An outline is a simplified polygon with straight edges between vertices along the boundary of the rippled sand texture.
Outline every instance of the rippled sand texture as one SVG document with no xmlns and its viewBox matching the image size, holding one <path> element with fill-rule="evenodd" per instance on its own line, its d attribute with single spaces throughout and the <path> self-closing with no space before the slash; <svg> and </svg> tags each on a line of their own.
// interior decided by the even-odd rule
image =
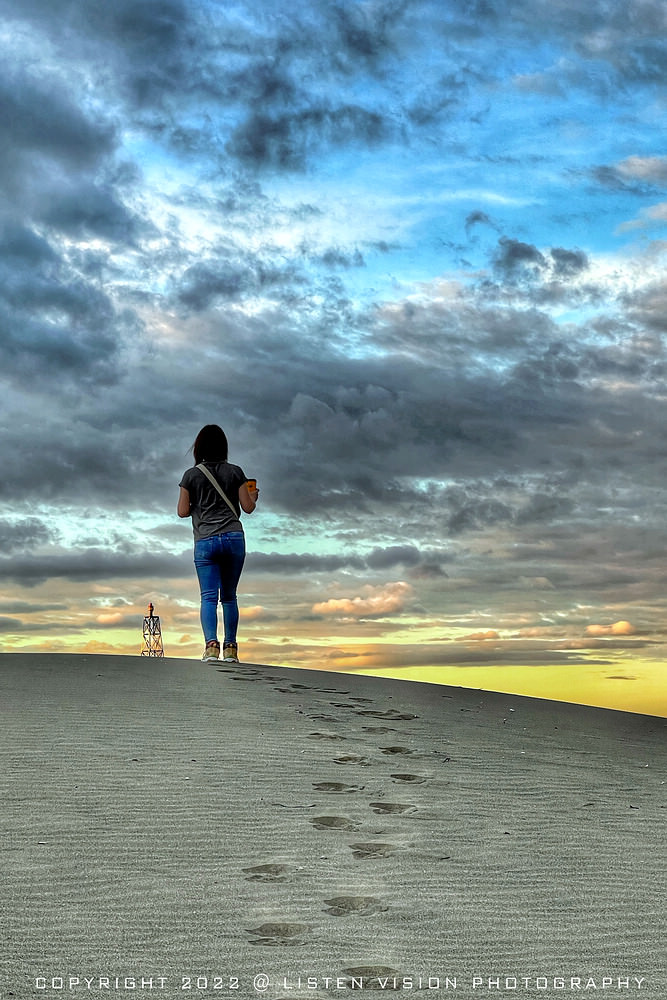
<svg viewBox="0 0 667 1000">
<path fill-rule="evenodd" d="M 132 657 L 7 654 L 0 657 L 3 824 L 2 957 L 0 996 L 18 998 L 72 995 L 257 996 L 253 980 L 270 1000 L 306 996 L 320 1000 L 357 976 L 372 995 L 402 986 L 402 978 L 440 977 L 440 994 L 461 998 L 500 995 L 497 988 L 472 986 L 473 977 L 533 980 L 503 995 L 536 996 L 535 977 L 595 980 L 587 995 L 601 995 L 603 977 L 614 981 L 604 994 L 667 997 L 663 968 L 665 720 L 543 701 L 381 679 L 261 666 L 215 666 L 187 660 Z M 152 989 L 127 986 L 128 977 L 155 978 Z M 551 986 L 542 996 L 583 993 Z M 201 988 L 181 990 L 188 977 Z M 90 983 L 69 988 L 69 977 Z"/>
</svg>

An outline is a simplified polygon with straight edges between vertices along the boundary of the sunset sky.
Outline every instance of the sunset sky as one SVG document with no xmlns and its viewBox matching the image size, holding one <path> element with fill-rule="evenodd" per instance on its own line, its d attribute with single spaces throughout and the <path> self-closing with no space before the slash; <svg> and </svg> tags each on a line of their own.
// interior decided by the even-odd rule
<svg viewBox="0 0 667 1000">
<path fill-rule="evenodd" d="M 667 715 L 664 661 L 667 651 L 667 149 L 667 8 L 662 0 L 398 0 L 315 2 L 293 8 L 273 0 L 236 3 L 199 0 L 0 0 L 2 51 L 0 66 L 0 385 L 3 512 L 0 518 L 0 649 L 139 652 L 143 614 L 150 599 L 161 617 L 167 655 L 199 656 L 201 641 L 190 523 L 175 516 L 179 478 L 192 461 L 188 450 L 202 423 L 221 423 L 230 439 L 230 459 L 259 480 L 261 506 L 246 522 L 249 554 L 242 582 L 241 656 L 254 662 L 365 670 L 531 693 Z"/>
</svg>

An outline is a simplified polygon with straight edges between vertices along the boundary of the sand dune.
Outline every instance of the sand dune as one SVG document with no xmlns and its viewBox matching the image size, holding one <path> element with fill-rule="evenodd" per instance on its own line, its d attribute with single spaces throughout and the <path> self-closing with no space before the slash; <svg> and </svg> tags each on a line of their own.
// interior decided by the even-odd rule
<svg viewBox="0 0 667 1000">
<path fill-rule="evenodd" d="M 634 995 L 664 1000 L 667 985 L 662 964 L 661 887 L 664 883 L 664 720 L 552 702 L 381 679 L 261 666 L 211 666 L 188 660 L 132 657 L 7 654 L 0 657 L 2 700 L 3 869 L 1 997 L 145 995 L 321 998 L 356 991 L 457 997 Z"/>
</svg>

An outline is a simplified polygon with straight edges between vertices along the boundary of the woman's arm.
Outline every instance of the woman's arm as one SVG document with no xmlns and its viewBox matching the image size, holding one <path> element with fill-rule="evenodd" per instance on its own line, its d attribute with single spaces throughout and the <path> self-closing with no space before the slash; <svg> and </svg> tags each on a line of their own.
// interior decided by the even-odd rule
<svg viewBox="0 0 667 1000">
<path fill-rule="evenodd" d="M 251 513 L 255 510 L 257 498 L 259 493 L 258 488 L 251 491 L 245 483 L 239 487 L 239 502 L 244 512 Z"/>
<path fill-rule="evenodd" d="M 191 512 L 191 507 L 189 493 L 185 488 L 181 487 L 178 501 L 177 512 L 179 517 L 184 518 L 190 516 Z"/>
</svg>

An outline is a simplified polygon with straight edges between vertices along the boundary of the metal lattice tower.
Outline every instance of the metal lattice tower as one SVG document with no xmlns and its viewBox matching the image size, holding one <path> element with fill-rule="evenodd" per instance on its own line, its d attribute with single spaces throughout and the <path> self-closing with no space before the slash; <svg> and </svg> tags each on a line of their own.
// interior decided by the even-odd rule
<svg viewBox="0 0 667 1000">
<path fill-rule="evenodd" d="M 164 657 L 164 655 L 161 632 L 160 617 L 153 614 L 154 606 L 149 602 L 148 612 L 143 621 L 143 645 L 141 651 L 142 656 Z"/>
</svg>

